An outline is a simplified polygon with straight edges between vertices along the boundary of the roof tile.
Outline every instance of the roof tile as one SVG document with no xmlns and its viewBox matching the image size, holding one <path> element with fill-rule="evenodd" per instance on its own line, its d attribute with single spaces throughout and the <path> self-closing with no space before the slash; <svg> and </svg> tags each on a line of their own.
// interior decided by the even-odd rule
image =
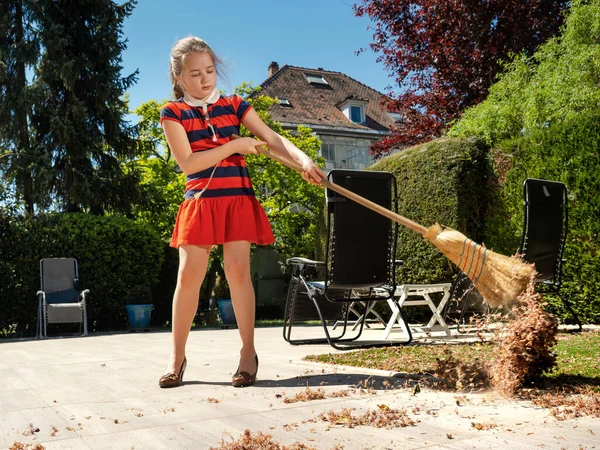
<svg viewBox="0 0 600 450">
<path fill-rule="evenodd" d="M 269 110 L 274 120 L 281 122 L 287 122 L 311 125 L 323 125 L 368 130 L 386 131 L 394 125 L 394 121 L 387 113 L 382 103 L 386 100 L 386 96 L 342 73 L 338 72 L 284 65 L 281 69 L 262 83 L 262 93 L 274 98 L 286 99 L 291 103 L 291 107 L 274 104 Z M 336 105 L 341 105 L 346 101 L 351 99 L 366 101 L 366 124 L 358 124 L 350 121 Z M 328 82 L 327 86 L 310 84 L 304 74 L 320 75 Z"/>
</svg>

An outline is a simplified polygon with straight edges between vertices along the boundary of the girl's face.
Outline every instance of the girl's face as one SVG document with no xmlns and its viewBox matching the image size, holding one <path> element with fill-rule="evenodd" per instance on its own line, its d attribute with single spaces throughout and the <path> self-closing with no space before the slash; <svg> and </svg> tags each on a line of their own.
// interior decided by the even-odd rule
<svg viewBox="0 0 600 450">
<path fill-rule="evenodd" d="M 183 69 L 181 74 L 178 78 L 179 83 L 183 85 L 188 94 L 197 99 L 202 100 L 206 99 L 212 92 L 216 85 L 216 69 L 212 56 L 207 52 L 196 52 L 186 55 L 183 59 Z"/>
</svg>

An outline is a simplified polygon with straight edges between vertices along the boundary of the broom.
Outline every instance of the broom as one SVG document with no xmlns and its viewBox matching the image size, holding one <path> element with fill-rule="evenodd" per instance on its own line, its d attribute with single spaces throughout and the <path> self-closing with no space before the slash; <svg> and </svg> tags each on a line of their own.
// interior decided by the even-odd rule
<svg viewBox="0 0 600 450">
<path fill-rule="evenodd" d="M 485 300 L 493 307 L 508 305 L 516 299 L 520 293 L 525 290 L 530 279 L 535 270 L 534 264 L 527 264 L 516 258 L 509 257 L 492 251 L 470 239 L 458 231 L 448 228 L 444 229 L 437 223 L 427 228 L 325 179 L 320 184 L 392 220 L 405 226 L 418 233 L 428 240 L 459 268 L 473 283 Z M 262 146 L 256 146 L 259 152 L 300 173 L 304 172 L 303 168 L 296 162 L 270 151 Z M 234 134 L 233 139 L 240 138 Z"/>
</svg>

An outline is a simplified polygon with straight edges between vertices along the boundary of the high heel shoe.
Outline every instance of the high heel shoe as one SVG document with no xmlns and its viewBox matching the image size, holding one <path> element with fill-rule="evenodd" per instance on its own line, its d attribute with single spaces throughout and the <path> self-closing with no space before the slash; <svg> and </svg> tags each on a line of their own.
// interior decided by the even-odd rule
<svg viewBox="0 0 600 450">
<path fill-rule="evenodd" d="M 246 387 L 255 384 L 258 370 L 258 365 L 259 363 L 257 354 L 255 356 L 256 366 L 256 370 L 254 374 L 250 374 L 247 372 L 240 372 L 238 366 L 238 369 L 232 378 L 232 387 Z"/>
<path fill-rule="evenodd" d="M 178 374 L 176 373 L 168 373 L 162 376 L 159 380 L 159 384 L 160 388 L 167 388 L 179 386 L 183 382 L 183 377 L 187 364 L 187 359 L 185 356 L 183 361 Z"/>
</svg>

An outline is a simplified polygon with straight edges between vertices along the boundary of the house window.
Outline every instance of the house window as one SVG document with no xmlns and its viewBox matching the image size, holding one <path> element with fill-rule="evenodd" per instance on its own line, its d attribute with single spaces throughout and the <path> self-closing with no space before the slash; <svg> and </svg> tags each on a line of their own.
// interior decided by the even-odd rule
<svg viewBox="0 0 600 450">
<path fill-rule="evenodd" d="M 326 80 L 320 75 L 312 74 L 305 74 L 305 76 L 308 82 L 313 85 L 325 86 L 329 86 Z"/>
<path fill-rule="evenodd" d="M 282 98 L 280 98 L 278 99 L 279 105 L 288 107 L 292 107 L 292 106 L 288 99 Z"/>
<path fill-rule="evenodd" d="M 398 113 L 390 112 L 388 112 L 389 115 L 396 123 L 401 121 L 402 119 L 402 114 Z"/>
<path fill-rule="evenodd" d="M 352 99 L 346 101 L 338 106 L 348 120 L 354 123 L 361 124 L 366 124 L 366 116 L 365 109 L 368 102 L 364 100 L 356 99 Z"/>
<path fill-rule="evenodd" d="M 362 123 L 364 122 L 363 117 L 363 108 L 360 106 L 356 106 L 352 105 L 351 107 L 350 105 L 350 118 L 352 122 L 358 123 Z"/>
<path fill-rule="evenodd" d="M 336 151 L 335 144 L 329 144 L 323 143 L 321 146 L 321 154 L 326 161 L 326 168 L 330 169 L 331 168 L 335 167 L 336 155 Z"/>
</svg>

